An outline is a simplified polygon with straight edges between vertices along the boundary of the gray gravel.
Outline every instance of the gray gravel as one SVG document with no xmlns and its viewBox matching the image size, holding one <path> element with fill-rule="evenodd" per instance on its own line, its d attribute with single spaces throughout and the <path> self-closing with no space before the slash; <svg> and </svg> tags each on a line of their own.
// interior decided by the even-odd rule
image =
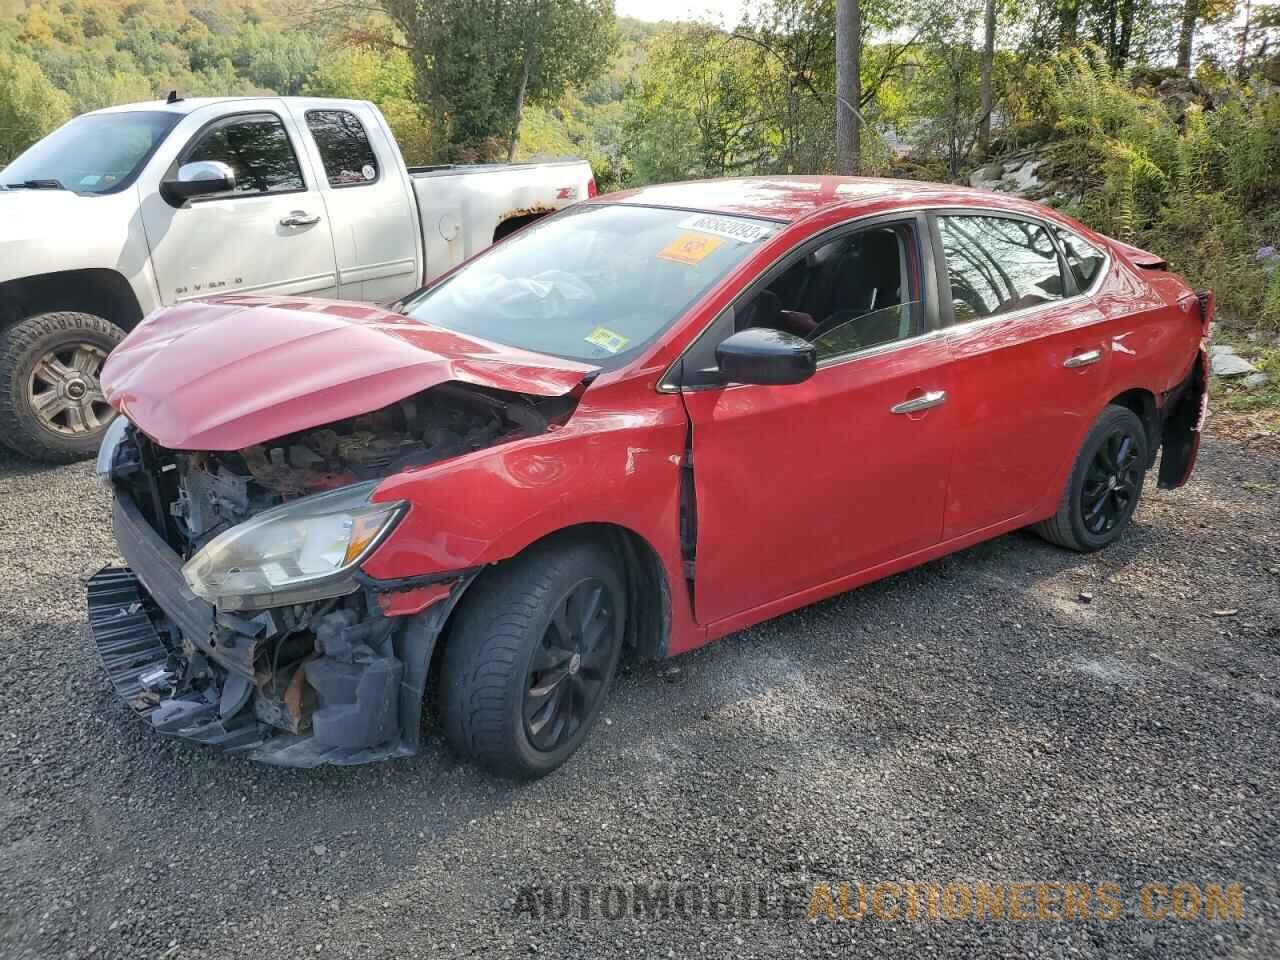
<svg viewBox="0 0 1280 960">
<path fill-rule="evenodd" d="M 1178 493 L 1150 492 L 1128 537 L 1104 554 L 1080 558 L 1018 533 L 753 629 L 672 662 L 628 666 L 597 730 L 567 768 L 538 784 L 509 786 L 452 760 L 436 735 L 415 759 L 363 768 L 287 772 L 154 737 L 114 700 L 85 635 L 82 578 L 113 557 L 103 497 L 85 465 L 51 470 L 0 460 L 0 915 L 0 957 L 403 957 L 448 955 L 732 957 L 852 954 L 873 956 L 1274 957 L 1280 954 L 1280 733 L 1280 460 L 1211 442 L 1193 484 Z M 653 922 L 591 918 L 537 919 L 515 911 L 524 884 L 666 882 L 796 884 L 802 911 L 813 881 L 1072 881 L 1117 883 L 1127 915 L 1112 922 L 806 922 L 802 919 L 713 919 L 705 912 Z M 1147 881 L 1244 884 L 1242 921 L 1141 920 L 1136 891 Z"/>
</svg>

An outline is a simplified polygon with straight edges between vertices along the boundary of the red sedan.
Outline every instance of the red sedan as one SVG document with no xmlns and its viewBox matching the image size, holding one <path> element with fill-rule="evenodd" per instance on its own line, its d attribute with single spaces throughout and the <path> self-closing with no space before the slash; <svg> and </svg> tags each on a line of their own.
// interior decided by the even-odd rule
<svg viewBox="0 0 1280 960">
<path fill-rule="evenodd" d="M 744 627 L 1023 526 L 1070 550 L 1097 551 L 1123 535 L 1156 459 L 1160 486 L 1178 487 L 1193 469 L 1206 402 L 1205 343 L 1213 297 L 1195 293 L 1156 256 L 1100 235 L 1048 208 L 998 195 L 924 183 L 801 177 L 670 184 L 597 198 L 534 224 L 390 309 L 302 299 L 218 298 L 165 310 L 144 321 L 111 356 L 102 378 L 118 417 L 99 457 L 98 472 L 114 491 L 114 526 L 127 567 L 105 569 L 88 585 L 91 630 L 118 692 L 159 731 L 284 764 L 357 763 L 415 752 L 425 706 L 435 710 L 453 748 L 501 776 L 536 777 L 555 769 L 579 746 L 598 716 L 621 656 L 677 655 Z"/>
</svg>

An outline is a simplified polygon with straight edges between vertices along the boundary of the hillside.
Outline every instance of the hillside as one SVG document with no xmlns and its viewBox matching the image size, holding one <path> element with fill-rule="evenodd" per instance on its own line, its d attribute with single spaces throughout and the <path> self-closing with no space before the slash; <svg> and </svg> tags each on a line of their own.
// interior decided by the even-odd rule
<svg viewBox="0 0 1280 960">
<path fill-rule="evenodd" d="M 368 44 L 367 34 L 388 33 L 387 25 L 371 20 L 371 31 L 355 31 L 349 21 L 335 24 L 330 8 L 279 0 L 67 0 L 54 5 L 27 0 L 0 0 L 0 164 L 74 114 L 108 105 L 160 97 L 174 88 L 188 95 L 313 94 L 365 98 L 377 102 L 387 114 L 410 162 L 430 160 L 431 138 L 418 108 L 412 68 L 404 51 L 387 44 Z M 584 153 L 603 166 L 606 183 L 622 170 L 618 156 L 624 87 L 643 57 L 643 44 L 658 26 L 622 18 L 618 21 L 619 51 L 612 68 L 585 89 L 571 94 L 552 110 L 531 107 L 520 155 Z"/>
</svg>

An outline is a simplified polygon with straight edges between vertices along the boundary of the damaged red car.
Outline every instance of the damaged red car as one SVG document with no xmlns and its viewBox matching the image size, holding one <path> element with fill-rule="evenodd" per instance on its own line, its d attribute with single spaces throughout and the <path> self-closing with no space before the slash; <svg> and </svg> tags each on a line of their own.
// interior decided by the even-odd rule
<svg viewBox="0 0 1280 960">
<path fill-rule="evenodd" d="M 1206 403 L 1205 349 L 1214 307 L 1153 255 L 1100 235 L 1052 210 L 1005 196 L 921 183 L 816 177 L 716 181 L 651 187 L 587 201 L 528 227 L 388 310 L 326 301 L 228 297 L 190 303 L 149 316 L 110 357 L 102 378 L 118 413 L 96 467 L 113 492 L 114 531 L 127 566 L 104 569 L 88 585 L 90 631 L 118 693 L 159 732 L 285 765 L 351 764 L 413 754 L 429 713 L 457 751 L 503 777 L 534 778 L 560 766 L 594 726 L 621 658 L 677 655 L 754 623 L 1021 527 L 1078 552 L 1101 549 L 1123 534 L 1155 464 L 1159 486 L 1179 487 L 1193 470 Z"/>
</svg>

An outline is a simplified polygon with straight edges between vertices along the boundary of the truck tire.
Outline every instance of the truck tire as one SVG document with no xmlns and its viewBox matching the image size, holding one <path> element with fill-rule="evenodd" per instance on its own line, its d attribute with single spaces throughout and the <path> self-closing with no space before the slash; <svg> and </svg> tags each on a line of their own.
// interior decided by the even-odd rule
<svg viewBox="0 0 1280 960">
<path fill-rule="evenodd" d="M 28 317 L 0 330 L 0 440 L 12 451 L 28 458 L 51 463 L 68 463 L 94 456 L 114 413 L 102 393 L 99 377 L 108 353 L 126 336 L 122 330 L 101 317 L 81 312 L 57 311 Z"/>
<path fill-rule="evenodd" d="M 551 540 L 486 573 L 468 592 L 451 626 L 443 657 L 440 682 L 441 718 L 452 749 L 500 777 L 529 780 L 555 770 L 577 749 L 594 724 L 603 705 L 621 653 L 626 615 L 626 594 L 614 554 L 602 544 L 584 538 Z"/>
</svg>

